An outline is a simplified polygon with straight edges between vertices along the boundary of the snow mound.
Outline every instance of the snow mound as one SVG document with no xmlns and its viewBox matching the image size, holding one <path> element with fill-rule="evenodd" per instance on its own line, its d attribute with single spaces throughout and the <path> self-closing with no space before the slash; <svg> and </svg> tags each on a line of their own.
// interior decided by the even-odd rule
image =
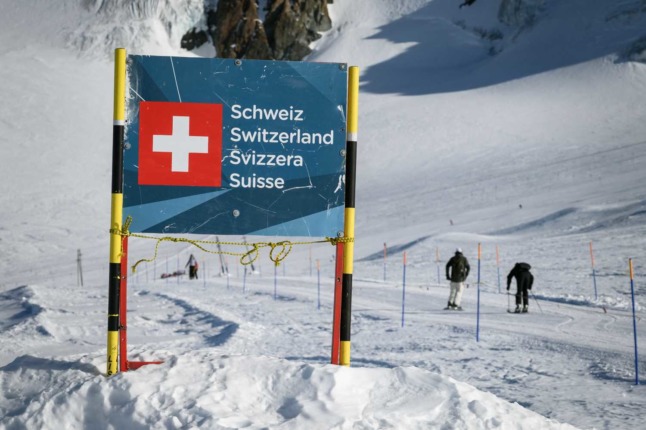
<svg viewBox="0 0 646 430">
<path fill-rule="evenodd" d="M 221 356 L 210 350 L 201 350 L 168 358 L 164 364 L 146 366 L 134 372 L 123 373 L 106 380 L 87 358 L 73 360 L 40 358 L 22 355 L 1 370 L 0 384 L 3 388 L 0 404 L 8 428 L 24 426 L 28 428 L 57 429 L 68 427 L 72 423 L 82 424 L 83 428 L 214 428 L 349 429 L 354 428 L 457 429 L 520 429 L 527 430 L 574 429 L 571 425 L 560 424 L 466 384 L 414 367 L 398 367 L 390 369 L 351 368 L 328 365 L 309 365 L 269 357 Z M 23 400 L 17 401 L 16 387 L 20 387 Z M 26 388 L 22 383 L 23 379 L 31 381 Z"/>
</svg>

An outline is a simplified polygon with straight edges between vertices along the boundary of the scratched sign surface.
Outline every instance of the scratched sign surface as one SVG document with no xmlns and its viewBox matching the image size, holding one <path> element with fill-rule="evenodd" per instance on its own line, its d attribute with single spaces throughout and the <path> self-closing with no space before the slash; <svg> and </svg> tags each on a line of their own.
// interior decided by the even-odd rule
<svg viewBox="0 0 646 430">
<path fill-rule="evenodd" d="M 132 216 L 131 232 L 289 236 L 332 237 L 343 231 L 346 100 L 347 92 L 347 72 L 345 64 L 144 56 L 128 56 L 128 81 L 126 142 L 124 150 L 124 217 Z"/>
</svg>

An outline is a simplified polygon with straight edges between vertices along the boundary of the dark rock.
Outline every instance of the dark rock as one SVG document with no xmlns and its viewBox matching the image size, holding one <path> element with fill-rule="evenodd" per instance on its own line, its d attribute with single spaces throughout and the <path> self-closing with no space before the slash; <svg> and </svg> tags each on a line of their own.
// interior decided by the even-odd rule
<svg viewBox="0 0 646 430">
<path fill-rule="evenodd" d="M 498 17 L 499 21 L 512 27 L 522 28 L 530 26 L 534 24 L 538 17 L 543 12 L 545 5 L 545 0 L 502 0 L 499 8 Z"/>
<path fill-rule="evenodd" d="M 223 58 L 271 59 L 300 61 L 311 52 L 309 44 L 321 37 L 319 33 L 331 29 L 331 22 L 326 5 L 332 0 L 267 0 L 267 8 L 264 24 L 259 18 L 257 0 L 219 0 L 217 8 L 206 11 L 207 31 L 193 29 L 182 38 L 182 47 L 189 50 L 200 46 L 210 36 L 218 57 Z"/>
<path fill-rule="evenodd" d="M 198 30 L 194 28 L 182 37 L 181 42 L 181 48 L 188 50 L 192 50 L 198 48 L 208 41 L 208 37 L 207 33 L 203 30 Z"/>
<path fill-rule="evenodd" d="M 626 61 L 632 61 L 644 63 L 646 64 L 646 36 L 641 38 L 640 38 L 631 43 L 625 52 L 622 59 Z"/>
<path fill-rule="evenodd" d="M 283 60 L 300 60 L 311 52 L 309 46 L 311 42 L 320 38 L 319 31 L 327 31 L 332 27 L 327 8 L 327 0 L 269 0 L 268 11 L 265 21 L 265 26 L 270 45 L 273 51 L 275 58 Z"/>
<path fill-rule="evenodd" d="M 207 23 L 218 57 L 223 58 L 240 58 L 269 59 L 273 58 L 263 26 L 259 19 L 257 5 L 254 0 L 219 0 L 216 11 L 209 11 L 207 15 Z"/>
</svg>

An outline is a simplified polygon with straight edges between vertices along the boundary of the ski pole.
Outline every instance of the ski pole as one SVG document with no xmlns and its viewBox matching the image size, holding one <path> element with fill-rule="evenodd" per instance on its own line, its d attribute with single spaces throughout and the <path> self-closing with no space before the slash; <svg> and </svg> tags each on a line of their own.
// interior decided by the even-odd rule
<svg viewBox="0 0 646 430">
<path fill-rule="evenodd" d="M 529 291 L 532 296 L 535 300 L 539 309 L 543 315 L 543 313 L 542 308 L 541 308 L 539 303 L 535 296 L 531 291 L 531 290 Z"/>
<path fill-rule="evenodd" d="M 510 305 L 510 294 L 511 293 L 507 292 L 508 300 L 508 312 L 511 312 Z"/>
</svg>

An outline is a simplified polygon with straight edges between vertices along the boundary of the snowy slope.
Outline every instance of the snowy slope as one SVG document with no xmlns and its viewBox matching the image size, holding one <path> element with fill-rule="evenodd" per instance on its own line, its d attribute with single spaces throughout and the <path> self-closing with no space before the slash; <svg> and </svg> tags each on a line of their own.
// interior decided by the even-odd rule
<svg viewBox="0 0 646 430">
<path fill-rule="evenodd" d="M 201 253 L 203 278 L 159 280 L 160 274 L 183 266 L 192 247 L 164 244 L 155 263 L 143 265 L 130 279 L 129 342 L 133 359 L 162 359 L 165 363 L 105 379 L 105 351 L 112 104 L 112 50 L 123 45 L 131 54 L 194 55 L 175 48 L 182 33 L 196 23 L 202 2 L 170 0 L 136 2 L 29 0 L 3 3 L 0 23 L 0 92 L 7 102 L 0 106 L 0 197 L 0 340 L 0 428 L 530 428 L 638 428 L 646 395 L 635 383 L 634 341 L 628 258 L 634 258 L 638 334 L 644 331 L 645 194 L 642 164 L 646 153 L 646 65 L 628 60 L 625 53 L 645 33 L 646 7 L 641 0 L 546 1 L 530 26 L 506 16 L 506 25 L 498 20 L 498 2 L 480 0 L 471 7 L 458 9 L 459 0 L 337 0 L 329 6 L 335 27 L 316 42 L 309 60 L 343 62 L 361 67 L 355 282 L 353 297 L 352 367 L 329 366 L 332 251 L 329 245 L 298 246 L 275 272 L 264 253 L 251 277 L 229 256 L 230 277 L 217 276 L 218 256 Z M 506 272 L 518 259 L 530 262 L 537 280 L 529 315 L 508 315 L 509 297 L 504 294 Z M 459 245 L 473 264 L 461 314 L 442 311 L 448 292 L 443 275 L 444 263 Z M 152 256 L 155 243 L 132 240 L 131 261 Z M 594 243 L 597 295 L 593 289 L 589 244 Z M 84 287 L 77 285 L 77 250 L 82 252 Z M 409 257 L 403 291 L 402 251 Z M 317 281 L 316 260 L 321 262 L 321 284 Z M 477 262 L 477 244 L 482 243 L 482 259 Z M 388 243 L 388 260 L 383 259 L 383 243 Z"/>
</svg>

